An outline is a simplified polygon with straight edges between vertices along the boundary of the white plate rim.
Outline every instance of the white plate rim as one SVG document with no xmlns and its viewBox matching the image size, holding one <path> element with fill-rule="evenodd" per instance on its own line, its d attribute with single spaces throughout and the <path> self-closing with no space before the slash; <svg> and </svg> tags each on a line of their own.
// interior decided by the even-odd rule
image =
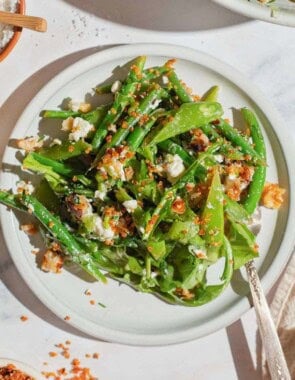
<svg viewBox="0 0 295 380">
<path fill-rule="evenodd" d="M 294 9 L 294 13 L 290 12 L 285 9 L 280 8 L 276 11 L 274 16 L 271 15 L 271 9 L 265 5 L 259 4 L 251 3 L 246 0 L 211 0 L 217 4 L 235 12 L 254 19 L 259 19 L 271 23 L 288 26 L 295 27 L 295 6 Z"/>
<path fill-rule="evenodd" d="M 31 120 L 30 115 L 38 113 L 44 103 L 48 99 L 48 95 L 58 91 L 65 83 L 95 66 L 118 59 L 141 55 L 168 56 L 191 61 L 205 66 L 219 73 L 236 85 L 251 97 L 273 126 L 280 127 L 280 136 L 279 138 L 274 127 L 274 132 L 283 149 L 287 168 L 290 187 L 289 191 L 290 197 L 289 202 L 290 206 L 285 230 L 279 252 L 265 274 L 262 279 L 262 285 L 265 291 L 269 290 L 278 278 L 285 266 L 290 256 L 295 243 L 295 239 L 290 221 L 295 219 L 295 169 L 291 160 L 293 144 L 278 114 L 273 107 L 256 87 L 250 84 L 248 79 L 234 68 L 205 53 L 177 45 L 163 44 L 134 44 L 111 48 L 94 54 L 80 60 L 57 75 L 42 88 L 27 106 L 16 124 L 14 131 L 21 125 L 25 125 L 27 120 Z M 152 335 L 142 334 L 133 334 L 100 326 L 85 320 L 71 310 L 69 323 L 78 329 L 88 334 L 93 331 L 92 326 L 96 328 L 97 333 L 91 334 L 97 338 L 124 344 L 146 346 L 175 344 L 195 339 L 209 334 L 227 326 L 241 317 L 250 307 L 247 297 L 242 297 L 239 301 L 222 315 L 214 318 L 205 325 L 172 333 Z M 7 215 L 1 206 L 0 217 L 4 238 L 11 256 L 19 272 L 33 292 L 46 306 L 62 319 L 69 314 L 68 308 L 61 303 L 46 289 L 39 288 L 39 284 L 30 265 L 20 262 L 16 252 L 14 241 L 11 237 L 6 227 Z M 5 162 L 9 157 L 8 148 L 6 148 L 1 162 Z"/>
</svg>

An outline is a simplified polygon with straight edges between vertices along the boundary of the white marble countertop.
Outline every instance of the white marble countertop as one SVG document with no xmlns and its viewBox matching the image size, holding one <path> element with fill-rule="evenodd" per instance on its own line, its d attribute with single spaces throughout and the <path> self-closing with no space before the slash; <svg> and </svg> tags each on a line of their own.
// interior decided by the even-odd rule
<svg viewBox="0 0 295 380">
<path fill-rule="evenodd" d="M 27 13 L 42 16 L 48 19 L 48 34 L 40 34 L 24 31 L 17 48 L 0 66 L 0 150 L 2 154 L 14 124 L 27 103 L 45 83 L 61 70 L 81 58 L 110 45 L 143 42 L 155 42 L 172 43 L 191 47 L 208 53 L 234 66 L 246 75 L 265 93 L 282 115 L 294 137 L 295 113 L 295 29 L 249 20 L 225 10 L 207 0 L 148 0 L 108 0 L 50 0 L 27 0 Z M 97 341 L 84 335 L 56 317 L 35 297 L 20 277 L 12 263 L 1 236 L 0 247 L 0 357 L 14 358 L 32 365 L 38 370 L 56 369 L 65 365 L 65 358 L 48 358 L 48 351 L 54 351 L 54 344 L 68 339 L 72 341 L 72 357 L 83 358 L 87 352 L 100 352 L 100 360 L 83 359 L 83 363 L 92 368 L 94 374 L 101 380 L 133 379 L 174 380 L 257 379 L 261 378 L 259 367 L 260 350 L 257 346 L 256 324 L 253 309 L 245 314 L 241 320 L 226 328 L 201 339 L 180 345 L 153 348 L 131 347 Z M 29 317 L 27 322 L 20 322 L 21 314 Z M 50 364 L 47 369 L 41 364 L 45 361 Z"/>
</svg>

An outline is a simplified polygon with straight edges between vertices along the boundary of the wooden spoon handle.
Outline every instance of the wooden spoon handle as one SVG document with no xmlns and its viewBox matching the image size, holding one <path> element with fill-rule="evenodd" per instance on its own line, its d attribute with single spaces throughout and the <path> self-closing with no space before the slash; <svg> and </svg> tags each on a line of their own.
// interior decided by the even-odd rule
<svg viewBox="0 0 295 380">
<path fill-rule="evenodd" d="M 47 29 L 47 23 L 45 19 L 38 17 L 31 16 L 14 13 L 0 11 L 0 22 L 11 25 L 30 29 L 40 32 L 45 32 Z"/>
<path fill-rule="evenodd" d="M 247 273 L 252 296 L 253 302 L 255 308 L 258 326 L 259 328 L 263 346 L 271 377 L 272 380 L 291 380 L 291 378 L 277 332 L 268 306 L 257 272 L 253 259 L 245 265 Z"/>
</svg>

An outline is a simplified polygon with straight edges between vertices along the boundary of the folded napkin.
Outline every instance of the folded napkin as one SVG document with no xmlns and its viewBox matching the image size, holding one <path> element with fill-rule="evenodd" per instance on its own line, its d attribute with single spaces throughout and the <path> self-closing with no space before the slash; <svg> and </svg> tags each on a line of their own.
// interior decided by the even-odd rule
<svg viewBox="0 0 295 380">
<path fill-rule="evenodd" d="M 271 311 L 280 339 L 285 355 L 292 379 L 295 379 L 295 255 L 294 253 L 284 273 L 276 291 L 271 306 Z M 266 363 L 264 366 L 264 372 L 265 378 L 268 378 Z"/>
</svg>

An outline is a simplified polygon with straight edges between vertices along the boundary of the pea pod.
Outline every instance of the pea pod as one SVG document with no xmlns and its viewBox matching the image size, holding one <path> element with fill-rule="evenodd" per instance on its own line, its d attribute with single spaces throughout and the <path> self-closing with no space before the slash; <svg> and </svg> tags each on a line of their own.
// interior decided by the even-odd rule
<svg viewBox="0 0 295 380">
<path fill-rule="evenodd" d="M 210 123 L 212 121 L 217 119 L 222 116 L 223 112 L 222 108 L 220 104 L 215 102 L 199 102 L 197 103 L 187 103 L 183 104 L 175 114 L 172 120 L 167 122 L 163 127 L 154 133 L 149 137 L 149 134 L 147 137 L 148 140 L 147 143 L 152 145 L 157 144 L 161 142 L 170 138 L 186 132 L 194 128 L 198 128 L 203 125 Z"/>
<path fill-rule="evenodd" d="M 224 234 L 224 220 L 223 197 L 223 190 L 221 184 L 219 173 L 217 168 L 215 168 L 209 192 L 205 206 L 203 211 L 202 216 L 204 235 L 204 239 L 206 243 L 207 249 L 207 254 L 208 260 L 212 261 L 216 261 L 218 258 L 219 252 L 223 242 Z"/>
<path fill-rule="evenodd" d="M 50 147 L 43 148 L 38 152 L 39 154 L 51 159 L 61 161 L 65 160 L 85 154 L 90 153 L 92 149 L 92 146 L 83 140 L 77 140 L 79 141 L 73 143 L 69 141 L 65 141 L 60 145 L 54 145 Z"/>
</svg>

